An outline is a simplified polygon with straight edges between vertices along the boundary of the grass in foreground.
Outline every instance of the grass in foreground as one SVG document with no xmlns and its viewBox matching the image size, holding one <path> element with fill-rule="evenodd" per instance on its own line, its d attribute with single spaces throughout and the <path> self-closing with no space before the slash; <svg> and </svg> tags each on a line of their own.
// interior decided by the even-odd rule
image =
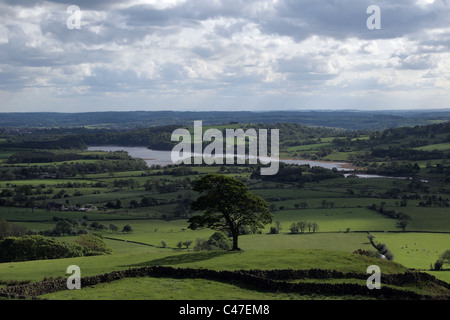
<svg viewBox="0 0 450 320">
<path fill-rule="evenodd" d="M 252 250 L 237 252 L 187 252 L 183 250 L 162 249 L 138 245 L 128 244 L 131 248 L 130 253 L 126 253 L 126 248 L 121 248 L 122 252 L 110 255 L 62 259 L 7 263 L 0 263 L 0 279 L 4 281 L 13 280 L 21 281 L 28 280 L 33 282 L 41 281 L 45 278 L 67 277 L 66 272 L 68 265 L 78 265 L 81 270 L 81 276 L 91 276 L 124 269 L 158 265 L 185 268 L 205 268 L 217 270 L 263 269 L 267 270 L 280 269 L 306 269 L 315 268 L 335 270 L 343 272 L 361 272 L 365 273 L 368 266 L 377 263 L 385 273 L 399 273 L 404 272 L 408 269 L 403 266 L 389 261 L 361 256 L 341 251 L 297 249 L 279 250 Z M 124 242 L 117 245 L 123 246 Z"/>
<path fill-rule="evenodd" d="M 185 300 L 238 300 L 242 299 L 251 300 L 292 300 L 369 299 L 371 297 L 352 296 L 306 295 L 302 294 L 273 292 L 237 282 L 228 283 L 217 281 L 201 279 L 182 279 L 155 277 L 145 277 L 143 278 L 128 278 L 84 288 L 80 290 L 63 291 L 42 296 L 41 298 L 63 300 L 67 299 L 74 300 Z M 146 266 L 163 265 L 184 268 L 203 268 L 219 270 L 260 269 L 305 269 L 316 268 L 319 264 L 321 269 L 339 270 L 345 272 L 365 273 L 367 265 L 378 264 L 384 274 L 406 272 L 406 268 L 395 263 L 353 254 L 342 252 L 322 250 L 283 250 L 281 251 L 219 252 L 204 252 L 173 255 L 160 259 L 155 259 L 139 265 L 127 265 L 131 268 Z M 427 295 L 449 295 L 449 290 L 432 283 L 414 283 L 401 286 L 387 286 L 401 290 L 405 290 Z M 331 279 L 323 280 L 305 279 L 292 282 L 311 282 L 337 284 L 342 283 L 355 283 L 365 287 L 365 280 L 347 279 Z"/>
<path fill-rule="evenodd" d="M 123 279 L 107 284 L 103 284 L 93 287 L 87 287 L 80 290 L 63 291 L 42 296 L 42 298 L 53 300 L 316 300 L 325 299 L 329 300 L 364 299 L 369 299 L 366 297 L 344 296 L 331 296 L 303 295 L 291 293 L 279 293 L 255 290 L 241 286 L 215 281 L 200 279 L 182 279 L 160 278 L 147 277 L 149 278 L 139 278 Z"/>
</svg>

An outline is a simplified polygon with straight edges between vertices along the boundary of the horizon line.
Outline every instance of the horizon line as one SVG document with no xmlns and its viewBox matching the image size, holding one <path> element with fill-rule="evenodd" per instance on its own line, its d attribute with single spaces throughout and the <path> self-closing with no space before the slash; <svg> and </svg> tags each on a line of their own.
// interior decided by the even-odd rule
<svg viewBox="0 0 450 320">
<path fill-rule="evenodd" d="M 273 109 L 263 110 L 219 110 L 215 111 L 209 110 L 138 110 L 108 110 L 104 111 L 100 110 L 92 111 L 76 111 L 72 112 L 68 111 L 20 111 L 8 112 L 0 111 L 0 114 L 29 114 L 42 113 L 65 114 L 76 114 L 99 113 L 121 113 L 144 112 L 152 113 L 161 112 L 198 113 L 241 113 L 245 112 L 252 113 L 260 113 L 283 112 L 429 112 L 450 111 L 450 107 L 448 108 L 444 108 L 402 109 L 351 109 L 353 108 L 345 109 L 293 109 L 277 110 Z"/>
</svg>

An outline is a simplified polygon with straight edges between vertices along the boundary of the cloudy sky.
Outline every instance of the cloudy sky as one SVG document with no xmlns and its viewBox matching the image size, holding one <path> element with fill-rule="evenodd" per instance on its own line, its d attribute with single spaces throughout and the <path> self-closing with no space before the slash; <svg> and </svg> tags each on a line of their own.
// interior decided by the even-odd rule
<svg viewBox="0 0 450 320">
<path fill-rule="evenodd" d="M 450 108 L 450 0 L 195 0 L 101 0 L 97 1 L 75 0 L 33 1 L 0 0 L 0 112 L 58 111 L 67 112 L 134 110 L 284 110 L 307 109 L 390 109 Z M 371 4 L 380 7 L 381 29 L 368 29 L 367 24 L 374 12 L 366 12 Z M 80 12 L 67 10 L 72 5 L 79 6 Z"/>
</svg>

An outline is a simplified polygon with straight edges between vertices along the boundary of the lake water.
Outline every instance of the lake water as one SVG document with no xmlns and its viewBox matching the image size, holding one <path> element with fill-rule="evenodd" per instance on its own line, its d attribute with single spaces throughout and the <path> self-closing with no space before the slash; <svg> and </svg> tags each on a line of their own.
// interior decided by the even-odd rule
<svg viewBox="0 0 450 320">
<path fill-rule="evenodd" d="M 156 165 L 166 166 L 167 165 L 173 164 L 171 157 L 171 151 L 152 150 L 144 147 L 135 147 L 113 146 L 91 146 L 87 148 L 90 151 L 106 151 L 110 152 L 119 151 L 126 151 L 131 157 L 143 159 L 149 166 Z M 321 167 L 329 169 L 335 168 L 340 171 L 349 171 L 353 170 L 348 168 L 349 164 L 340 162 L 327 162 L 307 160 L 280 159 L 280 163 L 281 162 L 289 164 L 306 165 L 308 164 L 312 167 Z"/>
<path fill-rule="evenodd" d="M 109 152 L 120 151 L 126 151 L 131 157 L 143 159 L 147 164 L 149 166 L 158 165 L 165 166 L 173 164 L 171 157 L 171 151 L 152 150 L 144 147 L 135 147 L 113 146 L 91 146 L 87 148 L 90 151 L 105 151 Z M 339 171 L 350 172 L 354 170 L 349 163 L 341 162 L 331 162 L 307 160 L 280 159 L 280 162 L 289 164 L 306 165 L 308 164 L 312 167 L 321 167 L 331 169 L 335 168 Z M 411 179 L 407 177 L 392 177 L 369 174 L 351 173 L 345 173 L 344 176 L 347 177 L 351 175 L 360 178 L 381 178 L 404 179 Z M 428 182 L 425 180 L 420 180 L 423 182 Z"/>
<path fill-rule="evenodd" d="M 173 164 L 171 158 L 171 151 L 164 151 L 154 150 L 148 149 L 144 147 L 133 147 L 111 146 L 91 146 L 87 148 L 90 151 L 105 151 L 109 152 L 122 151 L 126 151 L 131 157 L 143 159 L 149 166 L 156 165 L 166 166 L 167 165 Z"/>
</svg>

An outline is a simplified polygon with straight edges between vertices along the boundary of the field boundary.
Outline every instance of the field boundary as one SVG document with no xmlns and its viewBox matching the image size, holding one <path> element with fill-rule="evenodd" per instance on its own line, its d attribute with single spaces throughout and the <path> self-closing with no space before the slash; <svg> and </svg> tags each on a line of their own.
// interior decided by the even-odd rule
<svg viewBox="0 0 450 320">
<path fill-rule="evenodd" d="M 205 269 L 177 268 L 162 266 L 153 266 L 116 271 L 100 275 L 81 278 L 81 287 L 93 286 L 126 278 L 143 277 L 161 277 L 183 279 L 204 279 L 248 286 L 264 291 L 307 294 L 332 295 L 356 295 L 369 297 L 377 299 L 408 300 L 449 300 L 450 296 L 434 296 L 419 294 L 411 291 L 392 288 L 384 286 L 380 289 L 370 290 L 364 285 L 345 283 L 292 283 L 285 280 L 302 279 L 367 279 L 367 274 L 351 273 L 344 273 L 336 271 L 315 269 L 305 270 L 254 270 L 220 271 Z M 37 298 L 42 295 L 67 290 L 67 279 L 54 279 L 39 282 L 8 287 L 0 289 L 0 296 L 13 299 Z M 440 280 L 429 274 L 417 272 L 409 272 L 402 274 L 383 275 L 383 284 L 400 285 L 417 283 L 419 281 L 427 281 L 446 288 L 450 290 L 450 284 Z"/>
<path fill-rule="evenodd" d="M 124 242 L 137 244 L 142 245 L 154 247 L 158 247 L 156 246 L 151 244 L 140 242 L 129 240 L 115 238 L 107 237 L 103 236 L 104 239 L 111 240 L 119 241 Z"/>
</svg>

